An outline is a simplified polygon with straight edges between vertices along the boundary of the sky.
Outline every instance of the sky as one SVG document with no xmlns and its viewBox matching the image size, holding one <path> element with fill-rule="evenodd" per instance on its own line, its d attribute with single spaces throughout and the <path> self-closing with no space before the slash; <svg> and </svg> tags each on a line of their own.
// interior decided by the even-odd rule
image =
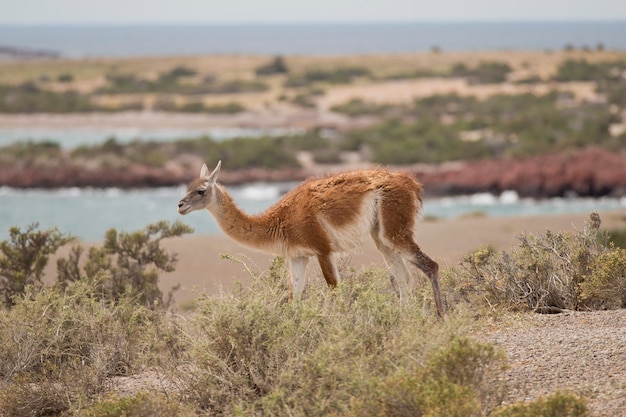
<svg viewBox="0 0 626 417">
<path fill-rule="evenodd" d="M 626 0 L 97 0 L 0 0 L 0 24 L 161 24 L 165 23 L 186 24 L 217 24 L 258 23 L 262 24 L 335 23 L 471 21 L 553 21 L 626 20 Z"/>
</svg>

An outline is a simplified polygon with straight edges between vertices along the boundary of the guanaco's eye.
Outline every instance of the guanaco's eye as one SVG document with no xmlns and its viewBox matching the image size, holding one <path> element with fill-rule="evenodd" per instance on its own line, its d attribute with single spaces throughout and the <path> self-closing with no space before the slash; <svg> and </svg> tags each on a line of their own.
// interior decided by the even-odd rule
<svg viewBox="0 0 626 417">
<path fill-rule="evenodd" d="M 200 190 L 198 190 L 197 193 L 199 195 L 203 195 L 201 196 L 205 195 L 206 191 L 207 190 L 202 189 Z"/>
</svg>

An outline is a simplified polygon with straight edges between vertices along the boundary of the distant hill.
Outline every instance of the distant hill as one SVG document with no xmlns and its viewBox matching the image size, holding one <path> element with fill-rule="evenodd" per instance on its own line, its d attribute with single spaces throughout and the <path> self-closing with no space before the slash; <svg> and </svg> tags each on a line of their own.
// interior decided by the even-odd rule
<svg viewBox="0 0 626 417">
<path fill-rule="evenodd" d="M 35 49 L 23 48 L 7 46 L 0 45 L 0 60 L 18 60 L 41 59 L 54 59 L 62 57 L 60 53 L 55 51 L 40 49 Z"/>
</svg>

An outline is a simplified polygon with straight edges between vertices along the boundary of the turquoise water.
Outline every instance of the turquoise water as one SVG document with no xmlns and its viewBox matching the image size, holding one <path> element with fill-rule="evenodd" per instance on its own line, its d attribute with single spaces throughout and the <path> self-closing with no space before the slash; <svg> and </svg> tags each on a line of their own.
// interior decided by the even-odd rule
<svg viewBox="0 0 626 417">
<path fill-rule="evenodd" d="M 193 227 L 198 234 L 215 234 L 221 232 L 208 212 L 194 212 L 183 217 L 177 213 L 177 202 L 185 194 L 185 186 L 124 191 L 117 189 L 98 190 L 94 189 L 18 190 L 5 187 L 0 188 L 0 239 L 6 239 L 10 226 L 25 227 L 34 222 L 38 222 L 41 228 L 58 227 L 62 232 L 69 233 L 85 241 L 100 241 L 107 230 L 112 227 L 126 231 L 140 230 L 150 223 L 162 220 L 170 221 L 181 220 Z M 518 198 L 514 192 L 507 192 L 500 196 L 484 194 L 462 197 L 427 199 L 424 205 L 424 217 L 452 218 L 479 212 L 492 216 L 528 216 L 541 214 L 586 213 L 595 210 L 616 210 L 626 207 L 626 199 L 601 199 L 581 198 L 536 200 Z M 278 184 L 252 184 L 240 187 L 231 187 L 230 191 L 238 205 L 249 213 L 258 213 L 277 201 L 283 193 L 293 187 L 293 183 Z"/>
</svg>

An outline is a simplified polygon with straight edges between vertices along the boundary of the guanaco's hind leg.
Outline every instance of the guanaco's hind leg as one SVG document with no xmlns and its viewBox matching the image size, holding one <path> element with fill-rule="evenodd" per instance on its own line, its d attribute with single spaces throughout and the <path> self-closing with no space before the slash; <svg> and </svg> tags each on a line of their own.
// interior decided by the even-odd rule
<svg viewBox="0 0 626 417">
<path fill-rule="evenodd" d="M 391 274 L 392 281 L 395 285 L 395 287 L 402 302 L 406 301 L 406 291 L 412 287 L 412 281 L 410 272 L 404 260 L 401 255 L 395 252 L 389 247 L 382 242 L 378 234 L 379 230 L 374 230 L 372 233 L 373 240 L 378 250 L 382 253 Z"/>
<path fill-rule="evenodd" d="M 414 240 L 413 229 L 415 222 L 415 218 L 419 211 L 419 206 L 414 194 L 408 190 L 396 189 L 393 195 L 381 200 L 379 210 L 379 223 L 378 230 L 374 231 L 376 235 L 375 240 L 379 239 L 382 245 L 395 253 L 399 254 L 406 261 L 414 265 L 427 275 L 431 283 L 438 316 L 443 317 L 444 311 L 439 285 L 438 264 L 425 254 L 421 250 Z"/>
<path fill-rule="evenodd" d="M 411 252 L 411 256 L 407 259 L 427 275 L 430 281 L 432 286 L 437 313 L 440 317 L 444 317 L 444 309 L 441 297 L 439 283 L 439 273 L 438 275 L 439 265 L 423 252 L 421 250 L 417 244 L 413 242 Z"/>
</svg>

